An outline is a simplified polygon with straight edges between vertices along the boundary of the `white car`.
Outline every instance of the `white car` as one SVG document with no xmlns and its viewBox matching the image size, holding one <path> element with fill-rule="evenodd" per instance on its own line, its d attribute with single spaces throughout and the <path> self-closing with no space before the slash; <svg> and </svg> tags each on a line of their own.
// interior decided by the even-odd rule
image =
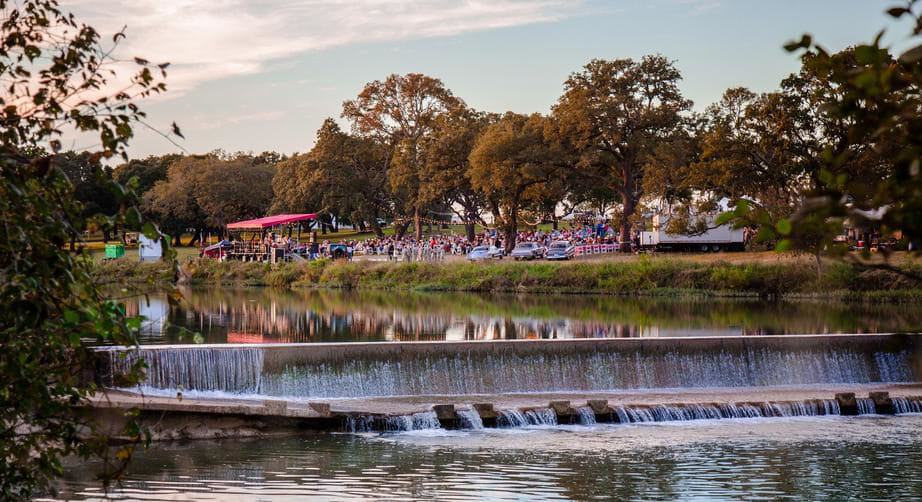
<svg viewBox="0 0 922 502">
<path fill-rule="evenodd" d="M 467 258 L 471 261 L 477 261 L 493 259 L 502 259 L 503 255 L 503 250 L 494 246 L 477 246 L 468 253 Z"/>
<path fill-rule="evenodd" d="M 533 242 L 524 242 L 516 245 L 510 254 L 515 260 L 527 259 L 530 260 L 544 257 L 545 248 L 537 243 Z"/>
<path fill-rule="evenodd" d="M 575 254 L 575 247 L 568 241 L 554 241 L 549 246 L 545 254 L 545 258 L 549 260 L 567 260 L 572 259 Z"/>
</svg>

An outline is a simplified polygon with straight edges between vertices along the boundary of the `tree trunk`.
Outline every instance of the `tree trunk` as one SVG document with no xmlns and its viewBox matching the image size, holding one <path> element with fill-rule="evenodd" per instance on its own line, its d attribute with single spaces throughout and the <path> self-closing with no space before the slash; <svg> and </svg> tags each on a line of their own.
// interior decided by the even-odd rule
<svg viewBox="0 0 922 502">
<path fill-rule="evenodd" d="M 515 246 L 517 234 L 517 212 L 512 212 L 505 225 L 504 232 L 504 249 L 506 254 L 510 253 Z"/>
<path fill-rule="evenodd" d="M 397 239 L 401 239 L 405 236 L 411 222 L 408 220 L 399 224 L 395 224 L 395 236 Z"/>
<path fill-rule="evenodd" d="M 384 233 L 379 224 L 376 217 L 370 220 L 370 226 L 374 234 L 378 238 L 384 238 Z"/>
<path fill-rule="evenodd" d="M 414 235 L 416 240 L 422 240 L 422 221 L 420 213 L 418 206 L 414 211 Z"/>
<path fill-rule="evenodd" d="M 620 243 L 620 250 L 623 252 L 631 252 L 631 235 L 632 227 L 631 218 L 636 210 L 635 189 L 635 183 L 633 170 L 628 162 L 622 168 L 622 180 L 621 193 L 623 210 L 620 219 L 619 239 Z"/>
<path fill-rule="evenodd" d="M 103 229 L 103 240 L 104 244 L 107 244 L 109 242 L 110 238 L 110 230 L 108 229 Z"/>
<path fill-rule="evenodd" d="M 181 241 L 180 234 L 178 231 L 177 233 L 173 238 L 173 247 L 180 247 L 181 245 Z"/>
<path fill-rule="evenodd" d="M 465 222 L 465 231 L 467 238 L 469 242 L 473 242 L 476 238 L 475 227 L 475 223 L 471 222 Z"/>
</svg>

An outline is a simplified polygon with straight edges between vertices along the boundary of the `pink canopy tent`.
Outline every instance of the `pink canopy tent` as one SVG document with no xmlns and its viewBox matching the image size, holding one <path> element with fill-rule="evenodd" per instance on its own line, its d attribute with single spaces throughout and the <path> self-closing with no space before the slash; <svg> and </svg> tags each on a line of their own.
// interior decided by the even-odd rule
<svg viewBox="0 0 922 502">
<path fill-rule="evenodd" d="M 287 214 L 277 215 L 231 223 L 227 225 L 227 230 L 241 230 L 256 231 L 283 225 L 304 221 L 315 220 L 317 217 L 316 213 L 309 213 L 307 214 Z"/>
</svg>

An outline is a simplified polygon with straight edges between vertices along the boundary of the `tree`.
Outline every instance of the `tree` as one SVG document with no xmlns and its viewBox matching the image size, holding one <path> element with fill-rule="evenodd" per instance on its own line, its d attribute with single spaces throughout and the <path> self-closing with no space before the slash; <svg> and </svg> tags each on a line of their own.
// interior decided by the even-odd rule
<svg viewBox="0 0 922 502">
<path fill-rule="evenodd" d="M 129 82 L 112 91 L 114 61 L 110 48 L 102 47 L 98 32 L 60 10 L 54 0 L 24 0 L 14 3 L 0 0 L 0 81 L 4 82 L 0 105 L 0 227 L 5 229 L 0 238 L 0 379 L 0 498 L 6 500 L 29 499 L 53 477 L 62 473 L 61 457 L 101 455 L 107 459 L 102 479 L 107 482 L 121 473 L 144 434 L 129 411 L 125 437 L 135 440 L 115 449 L 115 458 L 109 457 L 108 438 L 86 421 L 78 409 L 98 387 L 82 379 L 84 372 L 96 359 L 84 340 L 136 347 L 138 320 L 127 321 L 118 306 L 103 297 L 93 282 L 87 257 L 65 251 L 66 241 L 85 221 L 74 195 L 74 188 L 52 156 L 36 154 L 36 146 L 48 145 L 54 154 L 60 150 L 62 129 L 72 129 L 99 136 L 100 148 L 88 160 L 124 154 L 134 126 L 145 117 L 134 101 L 166 88 L 155 75 L 165 76 L 165 65 L 154 67 L 142 59 L 134 60 L 139 70 Z M 107 222 L 112 225 L 137 225 L 151 238 L 159 236 L 155 227 L 142 223 L 131 192 L 110 181 L 107 187 L 120 196 L 117 212 Z M 136 383 L 143 367 L 136 365 L 124 381 Z"/>
<path fill-rule="evenodd" d="M 485 128 L 499 118 L 494 115 L 475 111 L 466 107 L 458 107 L 450 112 L 439 116 L 435 122 L 432 134 L 423 139 L 421 147 L 423 159 L 421 167 L 420 200 L 425 205 L 432 205 L 442 202 L 464 222 L 467 238 L 472 241 L 475 237 L 475 226 L 477 222 L 483 223 L 481 213 L 485 207 L 486 202 L 482 192 L 475 190 L 467 174 L 470 168 L 470 157 L 476 141 Z"/>
<path fill-rule="evenodd" d="M 109 217 L 113 216 L 118 210 L 118 194 L 111 191 L 112 169 L 103 166 L 99 161 L 98 157 L 86 152 L 80 154 L 73 152 L 67 152 L 56 156 L 52 160 L 55 165 L 68 179 L 73 188 L 73 196 L 80 205 L 79 222 L 82 226 L 75 228 L 70 240 L 70 248 L 73 252 L 78 233 L 88 229 L 88 224 L 93 223 L 91 220 L 98 216 Z M 105 218 L 102 217 L 100 226 L 104 236 L 104 241 L 108 241 L 111 233 L 114 229 L 105 224 Z"/>
<path fill-rule="evenodd" d="M 842 127 L 837 141 L 826 143 L 817 159 L 818 169 L 814 188 L 808 191 L 791 218 L 763 225 L 765 231 L 782 237 L 779 247 L 799 247 L 798 233 L 805 229 L 828 228 L 817 236 L 822 245 L 829 246 L 846 221 L 852 224 L 874 224 L 884 232 L 900 231 L 907 240 L 918 245 L 922 238 L 922 133 L 922 22 L 919 0 L 909 0 L 886 11 L 894 18 L 910 18 L 913 28 L 911 42 L 915 45 L 894 59 L 888 48 L 881 46 L 882 33 L 870 43 L 858 45 L 845 53 L 831 54 L 808 35 L 785 47 L 791 51 L 804 50 L 802 61 L 813 73 L 821 76 L 835 92 L 826 94 L 821 111 L 828 120 Z M 749 208 L 743 208 L 732 216 L 746 218 Z M 876 266 L 920 276 L 885 264 Z"/>
<path fill-rule="evenodd" d="M 391 150 L 391 158 L 388 175 L 392 190 L 401 202 L 403 212 L 412 216 L 417 240 L 422 237 L 422 218 L 428 208 L 425 205 L 425 193 L 421 191 L 422 152 L 421 143 L 432 131 L 439 116 L 464 105 L 440 80 L 419 73 L 412 73 L 405 75 L 393 74 L 383 81 L 375 81 L 367 84 L 356 99 L 344 103 L 342 116 L 351 121 L 355 132 L 376 139 Z"/>
<path fill-rule="evenodd" d="M 188 230 L 193 230 L 193 238 L 190 245 L 196 242 L 200 233 L 212 230 L 222 236 L 227 223 L 264 216 L 268 211 L 273 199 L 272 180 L 276 170 L 272 165 L 257 163 L 257 158 L 246 155 L 222 159 L 213 154 L 193 156 L 186 156 L 170 165 L 166 179 L 159 182 L 145 195 L 144 208 L 172 236 L 176 245 L 180 244 L 180 236 Z"/>
<path fill-rule="evenodd" d="M 275 173 L 275 166 L 259 162 L 260 157 L 238 157 L 231 160 L 205 159 L 198 161 L 195 176 L 195 199 L 205 217 L 205 227 L 217 230 L 219 234 L 223 234 L 223 230 L 228 223 L 265 216 L 269 209 L 273 199 L 272 180 Z"/>
<path fill-rule="evenodd" d="M 789 226 L 790 220 L 829 179 L 847 186 L 849 204 L 864 199 L 888 177 L 898 144 L 887 137 L 874 138 L 871 130 L 855 131 L 852 118 L 834 112 L 834 104 L 841 101 L 847 90 L 817 55 L 806 54 L 800 71 L 785 78 L 779 91 L 756 95 L 744 89 L 729 89 L 719 103 L 708 109 L 707 130 L 703 135 L 701 161 L 692 166 L 692 185 L 729 197 L 746 200 L 738 210 L 747 217 L 739 223 L 760 227 L 756 240 L 774 243 L 789 235 L 782 249 L 790 247 L 813 254 L 820 271 L 822 253 L 838 254 L 845 251 L 844 247 L 833 242 L 834 237 L 842 233 L 842 224 L 848 216 L 842 212 L 819 210 L 816 221 L 803 223 L 796 228 Z M 846 72 L 856 72 L 861 70 L 854 48 L 827 57 Z M 827 162 L 832 151 L 838 151 L 835 166 Z M 884 64 L 890 66 L 894 62 L 887 54 L 881 54 Z"/>
<path fill-rule="evenodd" d="M 181 246 L 181 235 L 189 229 L 204 229 L 206 216 L 196 200 L 196 193 L 198 182 L 195 170 L 198 166 L 197 159 L 203 156 L 186 156 L 170 165 L 168 169 L 167 178 L 158 182 L 144 196 L 142 207 L 145 214 L 158 223 L 163 231 L 172 237 L 174 246 Z"/>
<path fill-rule="evenodd" d="M 681 75 L 672 62 L 659 55 L 643 57 L 639 62 L 631 59 L 605 60 L 596 59 L 587 64 L 582 71 L 572 74 L 564 84 L 565 92 L 553 109 L 553 113 L 559 124 L 559 133 L 580 155 L 578 175 L 594 177 L 598 182 L 606 183 L 620 194 L 621 213 L 619 221 L 621 243 L 630 242 L 633 217 L 642 194 L 644 167 L 647 157 L 659 142 L 668 137 L 680 125 L 682 114 L 690 108 L 691 102 L 683 98 L 678 88 Z"/>
<path fill-rule="evenodd" d="M 537 114 L 526 116 L 508 112 L 496 123 L 488 126 L 476 142 L 470 158 L 470 169 L 468 173 L 473 188 L 483 193 L 498 225 L 504 232 L 504 245 L 507 253 L 514 247 L 521 214 L 525 210 L 537 208 L 543 199 L 542 189 L 562 174 L 561 155 L 545 137 L 547 118 Z"/>
<path fill-rule="evenodd" d="M 314 148 L 308 154 L 295 156 L 279 164 L 277 173 L 272 183 L 276 198 L 273 207 L 278 210 L 299 210 L 332 213 L 348 218 L 360 227 L 367 224 L 378 237 L 384 236 L 378 220 L 392 213 L 394 202 L 388 177 L 389 153 L 387 148 L 371 138 L 351 135 L 342 131 L 333 119 L 327 119 L 318 131 Z"/>
<path fill-rule="evenodd" d="M 170 164 L 182 158 L 182 154 L 167 154 L 161 156 L 151 155 L 143 159 L 133 159 L 116 167 L 113 173 L 114 179 L 123 186 L 127 186 L 136 178 L 136 184 L 132 187 L 141 197 L 152 188 L 159 181 L 166 179 L 168 169 Z"/>
</svg>

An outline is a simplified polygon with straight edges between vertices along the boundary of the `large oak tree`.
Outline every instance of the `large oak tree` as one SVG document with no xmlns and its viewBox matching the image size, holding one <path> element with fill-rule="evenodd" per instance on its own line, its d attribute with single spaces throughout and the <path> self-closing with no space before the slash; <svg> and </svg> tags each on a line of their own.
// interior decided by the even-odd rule
<svg viewBox="0 0 922 502">
<path fill-rule="evenodd" d="M 391 150 L 391 159 L 388 174 L 392 189 L 401 202 L 402 212 L 413 219 L 417 240 L 422 236 L 422 221 L 428 211 L 426 194 L 421 188 L 422 183 L 421 176 L 423 163 L 421 143 L 432 131 L 439 117 L 464 104 L 450 92 L 439 79 L 416 73 L 404 75 L 392 74 L 383 81 L 375 81 L 368 83 L 355 99 L 344 103 L 342 116 L 351 121 L 355 132 L 373 138 L 386 145 Z"/>
<path fill-rule="evenodd" d="M 578 175 L 592 177 L 616 190 L 620 197 L 621 211 L 619 220 L 620 241 L 630 242 L 633 216 L 642 195 L 644 168 L 647 158 L 659 143 L 669 138 L 681 123 L 683 113 L 690 108 L 691 102 L 683 97 L 678 87 L 682 75 L 671 61 L 659 55 L 650 55 L 636 61 L 632 59 L 593 60 L 580 71 L 571 75 L 564 84 L 565 92 L 552 111 L 559 124 L 559 133 L 579 154 Z"/>
</svg>

